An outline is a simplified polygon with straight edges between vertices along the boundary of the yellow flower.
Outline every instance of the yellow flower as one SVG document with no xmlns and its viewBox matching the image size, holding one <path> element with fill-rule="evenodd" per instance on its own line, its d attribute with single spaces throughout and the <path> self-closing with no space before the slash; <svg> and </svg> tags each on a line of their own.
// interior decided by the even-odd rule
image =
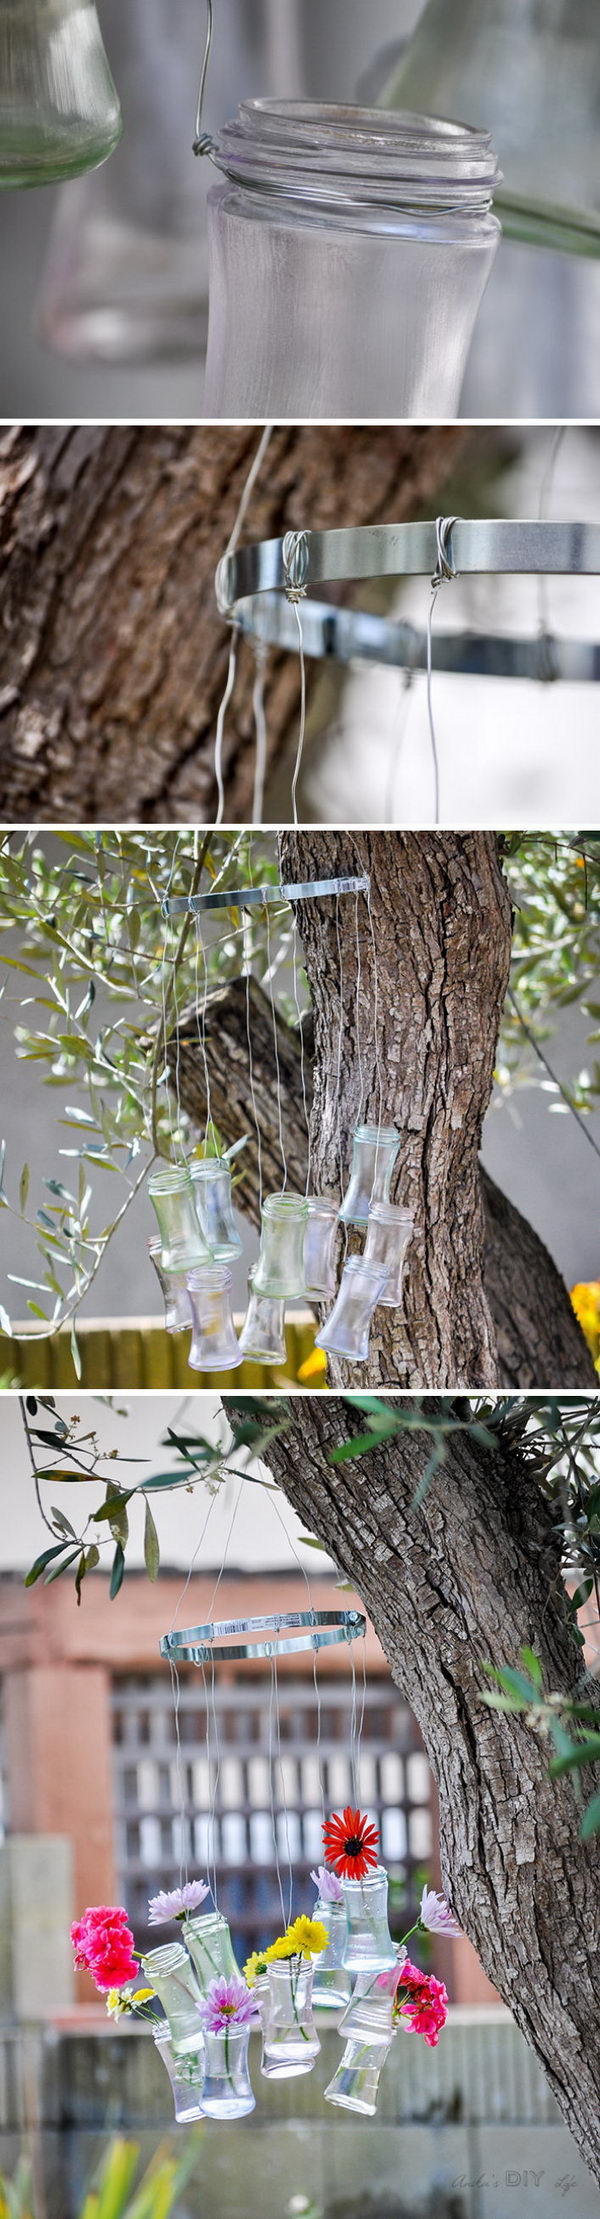
<svg viewBox="0 0 600 2219">
<path fill-rule="evenodd" d="M 295 1953 L 302 1954 L 307 1960 L 314 1954 L 319 1954 L 326 1948 L 328 1941 L 328 1931 L 322 1922 L 313 1920 L 301 1914 L 287 1930 L 287 1937 L 292 1944 Z"/>
<path fill-rule="evenodd" d="M 260 1952 L 254 1951 L 245 1962 L 243 1969 L 243 1975 L 248 1986 L 252 1986 L 259 1977 L 265 1972 L 267 1963 L 268 1953 L 264 1951 Z"/>
<path fill-rule="evenodd" d="M 316 1347 L 300 1366 L 298 1372 L 298 1383 L 303 1385 L 320 1382 L 323 1384 L 327 1373 L 327 1358 L 325 1352 Z"/>
<path fill-rule="evenodd" d="M 582 1330 L 590 1348 L 592 1356 L 596 1363 L 600 1357 L 600 1281 L 579 1283 L 571 1290 L 571 1301 Z"/>
<path fill-rule="evenodd" d="M 290 1958 L 293 1955 L 297 1953 L 297 1946 L 288 1934 L 278 1937 L 274 1943 L 267 1948 L 264 1954 L 267 1963 Z"/>
<path fill-rule="evenodd" d="M 150 1986 L 133 1991 L 131 1998 L 131 2003 L 138 2004 L 151 2000 L 156 1993 Z"/>
</svg>

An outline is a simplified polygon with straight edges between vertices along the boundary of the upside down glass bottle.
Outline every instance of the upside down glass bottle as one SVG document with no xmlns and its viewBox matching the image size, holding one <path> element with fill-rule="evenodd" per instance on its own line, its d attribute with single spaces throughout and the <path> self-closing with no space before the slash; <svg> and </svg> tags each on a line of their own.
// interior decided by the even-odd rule
<svg viewBox="0 0 600 2219">
<path fill-rule="evenodd" d="M 0 189 L 56 183 L 102 164 L 118 144 L 122 128 L 121 113 L 102 38 L 94 0 L 0 0 Z"/>
</svg>

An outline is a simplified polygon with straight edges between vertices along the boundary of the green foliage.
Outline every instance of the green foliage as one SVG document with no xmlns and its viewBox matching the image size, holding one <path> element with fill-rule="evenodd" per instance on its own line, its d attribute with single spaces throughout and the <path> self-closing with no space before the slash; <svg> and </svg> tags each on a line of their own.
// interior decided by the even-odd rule
<svg viewBox="0 0 600 2219">
<path fill-rule="evenodd" d="M 542 1668 L 539 1660 L 529 1648 L 521 1652 L 522 1669 L 487 1665 L 488 1676 L 497 1683 L 495 1689 L 483 1694 L 482 1699 L 488 1707 L 512 1715 L 521 1715 L 532 1729 L 553 1742 L 556 1753 L 549 1766 L 550 1776 L 557 1779 L 570 1772 L 578 1778 L 587 1766 L 600 1764 L 600 1701 L 594 1700 L 590 1692 L 590 1701 L 544 1690 Z M 584 1841 L 600 1830 L 600 1792 L 596 1792 L 583 1811 L 580 1826 L 580 1837 Z"/>
<path fill-rule="evenodd" d="M 196 2168 L 199 2158 L 201 2131 L 186 2138 L 183 2155 L 177 2160 L 167 2145 L 160 2146 L 142 2175 L 139 2170 L 140 2145 L 131 2139 L 119 2136 L 110 2143 L 93 2178 L 80 2210 L 80 2219 L 170 2219 L 176 2212 L 179 2198 Z M 21 2156 L 11 2182 L 4 2176 L 0 2176 L 0 2219 L 33 2219 L 34 2206 L 31 2168 L 27 2159 Z"/>
<path fill-rule="evenodd" d="M 600 836 L 589 835 L 520 834 L 505 837 L 503 842 L 505 871 L 517 907 L 510 983 L 523 1016 L 541 1042 L 551 1036 L 558 1011 L 576 1002 L 589 1022 L 588 1044 L 593 1048 L 600 1039 L 600 1005 L 598 978 L 600 971 Z M 600 1061 L 595 1058 L 562 1089 L 546 1075 L 541 1076 L 537 1057 L 525 1037 L 514 1006 L 506 1004 L 495 1076 L 504 1095 L 517 1084 L 540 1084 L 548 1094 L 552 1112 L 568 1114 L 569 1103 L 583 1113 L 600 1105 Z"/>
</svg>

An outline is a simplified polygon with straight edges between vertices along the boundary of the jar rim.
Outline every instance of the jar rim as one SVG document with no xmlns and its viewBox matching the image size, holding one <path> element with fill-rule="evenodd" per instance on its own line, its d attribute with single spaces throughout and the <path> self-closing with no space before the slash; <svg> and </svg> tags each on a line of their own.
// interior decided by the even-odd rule
<svg viewBox="0 0 600 2219">
<path fill-rule="evenodd" d="M 356 1126 L 354 1132 L 354 1139 L 363 1139 L 377 1143 L 396 1141 L 400 1143 L 400 1134 L 395 1125 L 380 1125 L 364 1123 Z"/>
<path fill-rule="evenodd" d="M 161 1945 L 146 1952 L 142 1962 L 147 1963 L 152 1962 L 157 1972 L 176 1969 L 184 1964 L 190 1966 L 189 1956 L 183 1945 L 179 1943 L 175 1942 Z"/>
<path fill-rule="evenodd" d="M 266 1196 L 263 1205 L 263 1212 L 276 1215 L 303 1214 L 308 1214 L 308 1200 L 304 1197 L 293 1192 Z"/>
<path fill-rule="evenodd" d="M 225 1159 L 214 1157 L 213 1158 L 193 1159 L 189 1165 L 189 1172 L 192 1180 L 211 1177 L 218 1173 L 229 1172 L 230 1168 Z"/>
<path fill-rule="evenodd" d="M 370 1204 L 369 1217 L 376 1220 L 381 1220 L 387 1223 L 404 1223 L 414 1227 L 414 1213 L 398 1205 L 385 1201 L 377 1201 Z"/>
<path fill-rule="evenodd" d="M 188 1291 L 192 1292 L 220 1293 L 231 1287 L 232 1281 L 231 1273 L 224 1264 L 215 1263 L 209 1261 L 192 1266 L 187 1273 L 187 1281 Z"/>
<path fill-rule="evenodd" d="M 307 1196 L 307 1203 L 309 1214 L 316 1215 L 320 1213 L 326 1216 L 338 1217 L 339 1213 L 339 1204 L 324 1197 L 319 1197 Z"/>
<path fill-rule="evenodd" d="M 341 103 L 265 98 L 241 102 L 237 115 L 221 128 L 215 146 L 215 161 L 231 181 L 258 191 L 323 203 L 329 201 L 435 208 L 477 214 L 488 211 L 500 175 L 489 132 L 456 120 Z"/>
<path fill-rule="evenodd" d="M 149 1176 L 148 1186 L 148 1192 L 164 1192 L 178 1190 L 182 1191 L 191 1184 L 189 1166 L 171 1164 Z"/>
<path fill-rule="evenodd" d="M 385 1273 L 382 1265 L 370 1261 L 364 1253 L 349 1256 L 343 1266 L 342 1278 L 349 1272 L 355 1273 L 361 1272 L 370 1278 L 379 1281 L 385 1280 L 387 1276 L 387 1267 Z"/>
</svg>

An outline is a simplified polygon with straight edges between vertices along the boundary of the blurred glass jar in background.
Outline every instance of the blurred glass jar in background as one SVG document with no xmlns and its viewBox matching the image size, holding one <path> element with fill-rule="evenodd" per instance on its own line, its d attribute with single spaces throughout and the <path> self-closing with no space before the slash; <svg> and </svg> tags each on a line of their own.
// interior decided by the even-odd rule
<svg viewBox="0 0 600 2219">
<path fill-rule="evenodd" d="M 119 103 L 102 39 L 95 0 L 0 0 L 0 188 L 30 187 L 70 179 L 105 162 L 118 143 L 122 127 Z"/>
</svg>

